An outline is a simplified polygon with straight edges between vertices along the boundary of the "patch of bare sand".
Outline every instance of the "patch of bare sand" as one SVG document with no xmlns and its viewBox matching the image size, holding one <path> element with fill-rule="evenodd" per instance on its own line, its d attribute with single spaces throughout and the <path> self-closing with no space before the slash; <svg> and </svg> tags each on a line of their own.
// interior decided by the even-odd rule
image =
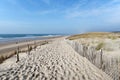
<svg viewBox="0 0 120 80">
<path fill-rule="evenodd" d="M 0 72 L 4 71 L 17 66 L 16 60 L 17 61 L 16 55 L 14 55 L 14 56 L 10 58 L 5 60 L 4 62 L 0 64 Z M 21 60 L 27 57 L 28 54 L 24 53 L 20 53 L 19 56 L 20 60 Z"/>
</svg>

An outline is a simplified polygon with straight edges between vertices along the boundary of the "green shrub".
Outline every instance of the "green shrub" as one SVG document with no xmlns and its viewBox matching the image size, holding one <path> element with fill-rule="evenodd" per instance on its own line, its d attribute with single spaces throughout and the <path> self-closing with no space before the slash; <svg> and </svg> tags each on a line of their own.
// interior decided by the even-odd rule
<svg viewBox="0 0 120 80">
<path fill-rule="evenodd" d="M 99 50 L 103 48 L 104 44 L 103 42 L 101 43 L 100 43 L 96 46 L 96 50 Z"/>
<path fill-rule="evenodd" d="M 108 36 L 108 38 L 114 40 L 118 38 L 117 36 Z"/>
</svg>

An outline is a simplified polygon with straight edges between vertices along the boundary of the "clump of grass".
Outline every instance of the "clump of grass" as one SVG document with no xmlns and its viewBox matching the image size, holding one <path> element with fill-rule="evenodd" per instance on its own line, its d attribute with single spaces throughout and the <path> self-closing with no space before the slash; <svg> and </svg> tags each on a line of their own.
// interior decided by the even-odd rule
<svg viewBox="0 0 120 80">
<path fill-rule="evenodd" d="M 104 43 L 102 42 L 98 44 L 95 49 L 98 50 L 102 49 L 104 45 Z"/>
<path fill-rule="evenodd" d="M 44 41 L 44 43 L 43 41 L 41 45 L 42 45 L 48 44 L 48 41 Z"/>
<path fill-rule="evenodd" d="M 114 40 L 120 37 L 114 36 L 108 36 L 108 38 Z"/>
<path fill-rule="evenodd" d="M 32 50 L 32 46 L 30 46 L 28 51 L 31 51 Z"/>
<path fill-rule="evenodd" d="M 16 54 L 16 51 L 12 52 L 10 54 L 0 55 L 0 64 L 7 59 L 11 57 Z"/>
<path fill-rule="evenodd" d="M 5 60 L 4 56 L 0 56 L 0 63 L 1 63 Z"/>
<path fill-rule="evenodd" d="M 11 56 L 7 56 L 1 55 L 0 58 L 0 63 L 1 63 L 5 60 L 9 58 Z"/>
</svg>

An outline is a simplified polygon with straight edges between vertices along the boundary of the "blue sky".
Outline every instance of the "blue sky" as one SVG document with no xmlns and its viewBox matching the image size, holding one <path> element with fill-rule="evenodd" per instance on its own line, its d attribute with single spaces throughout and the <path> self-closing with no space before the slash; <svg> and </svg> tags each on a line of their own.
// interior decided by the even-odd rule
<svg viewBox="0 0 120 80">
<path fill-rule="evenodd" d="M 47 33 L 54 33 L 71 34 L 87 32 L 92 31 L 120 31 L 120 0 L 0 0 L 0 33 L 42 33 L 40 34 Z"/>
</svg>

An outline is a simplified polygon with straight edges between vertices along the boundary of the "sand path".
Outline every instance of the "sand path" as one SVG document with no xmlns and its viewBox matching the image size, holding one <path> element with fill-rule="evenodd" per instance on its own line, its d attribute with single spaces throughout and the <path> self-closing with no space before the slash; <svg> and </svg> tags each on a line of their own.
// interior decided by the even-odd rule
<svg viewBox="0 0 120 80">
<path fill-rule="evenodd" d="M 19 63 L 17 63 L 16 67 L 10 67 L 12 68 L 5 70 L 7 71 L 1 71 L 0 74 L 0 80 L 113 80 L 110 77 L 100 70 L 90 63 L 87 59 L 82 57 L 72 49 L 72 47 L 67 44 L 64 40 L 57 40 L 51 43 L 46 45 L 40 46 L 35 50 L 37 51 L 32 51 L 27 57 L 22 59 Z"/>
</svg>

